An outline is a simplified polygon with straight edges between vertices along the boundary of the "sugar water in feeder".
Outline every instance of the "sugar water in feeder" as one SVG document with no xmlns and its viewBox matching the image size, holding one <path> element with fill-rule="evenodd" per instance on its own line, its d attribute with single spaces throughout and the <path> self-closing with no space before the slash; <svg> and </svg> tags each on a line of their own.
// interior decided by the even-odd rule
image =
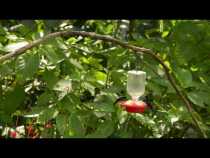
<svg viewBox="0 0 210 158">
<path fill-rule="evenodd" d="M 132 100 L 119 100 L 118 102 L 120 106 L 128 112 L 131 113 L 144 113 L 145 110 L 148 109 L 148 104 L 143 101 L 139 101 L 138 99 L 144 94 L 145 90 L 146 76 L 146 72 L 133 70 L 132 71 L 128 71 L 127 86 L 127 91 L 130 96 L 131 96 Z"/>
<path fill-rule="evenodd" d="M 133 101 L 138 101 L 138 98 L 142 96 L 144 94 L 145 90 L 146 76 L 146 72 L 142 71 L 141 71 L 131 70 L 133 71 L 128 71 L 127 86 L 127 91 L 128 93 L 131 97 Z"/>
</svg>

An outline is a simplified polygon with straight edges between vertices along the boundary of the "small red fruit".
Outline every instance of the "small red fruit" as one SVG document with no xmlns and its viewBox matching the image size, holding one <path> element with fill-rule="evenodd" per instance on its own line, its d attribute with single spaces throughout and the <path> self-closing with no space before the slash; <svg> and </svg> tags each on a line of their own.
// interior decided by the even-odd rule
<svg viewBox="0 0 210 158">
<path fill-rule="evenodd" d="M 127 101 L 119 101 L 119 103 L 127 112 L 134 113 L 143 113 L 147 107 L 147 104 L 145 102 L 139 101 L 135 101 L 129 100 Z"/>
<path fill-rule="evenodd" d="M 34 128 L 30 125 L 26 127 L 28 133 L 31 133 L 33 129 Z"/>
<path fill-rule="evenodd" d="M 10 130 L 9 135 L 11 138 L 16 138 L 17 136 L 17 135 L 16 131 L 11 131 Z"/>
</svg>

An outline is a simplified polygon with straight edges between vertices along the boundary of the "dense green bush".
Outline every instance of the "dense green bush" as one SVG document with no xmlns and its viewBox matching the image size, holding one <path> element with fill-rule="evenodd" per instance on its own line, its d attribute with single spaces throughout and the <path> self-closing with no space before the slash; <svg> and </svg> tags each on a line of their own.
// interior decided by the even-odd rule
<svg viewBox="0 0 210 158">
<path fill-rule="evenodd" d="M 64 36 L 50 39 L 34 48 L 28 49 L 25 53 L 0 63 L 0 126 L 2 126 L 2 135 L 7 136 L 5 129 L 24 126 L 25 132 L 22 137 L 61 138 L 70 138 L 74 137 L 85 138 L 172 138 L 204 137 L 193 121 L 191 116 L 185 105 L 171 85 L 161 64 L 149 56 L 137 54 L 133 51 L 105 41 L 80 36 L 70 37 Z M 169 69 L 170 73 L 174 75 L 176 83 L 180 90 L 191 103 L 194 110 L 193 114 L 198 121 L 201 130 L 209 137 L 210 87 L 209 69 L 210 65 L 210 26 L 209 21 L 202 20 L 99 20 L 0 20 L 0 57 L 35 40 L 54 32 L 69 29 L 73 31 L 84 31 L 111 36 L 134 45 L 152 49 L 156 55 L 160 56 Z M 145 94 L 153 108 L 142 114 L 127 113 L 118 106 L 113 104 L 119 96 L 129 97 L 126 91 L 127 70 L 137 69 L 147 71 L 147 82 Z"/>
</svg>

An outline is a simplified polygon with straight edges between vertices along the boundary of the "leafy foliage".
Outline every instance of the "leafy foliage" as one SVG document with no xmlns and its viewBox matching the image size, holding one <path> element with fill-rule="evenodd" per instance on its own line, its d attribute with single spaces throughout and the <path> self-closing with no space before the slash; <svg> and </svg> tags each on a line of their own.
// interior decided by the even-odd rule
<svg viewBox="0 0 210 158">
<path fill-rule="evenodd" d="M 33 124 L 39 133 L 38 137 L 63 138 L 128 138 L 149 138 L 202 137 L 196 128 L 190 115 L 184 105 L 167 79 L 164 71 L 160 64 L 149 56 L 143 55 L 138 55 L 130 51 L 112 44 L 86 37 L 85 38 L 80 37 L 61 37 L 49 40 L 35 48 L 29 50 L 25 53 L 0 64 L 0 125 L 6 127 L 16 127 L 20 117 L 24 119 L 21 125 Z M 177 84 L 181 86 L 184 93 L 192 103 L 197 117 L 202 128 L 210 138 L 209 124 L 210 100 L 210 85 L 209 70 L 210 62 L 209 57 L 210 23 L 206 20 L 96 20 L 0 20 L 0 56 L 5 55 L 9 51 L 13 51 L 34 40 L 53 32 L 68 29 L 94 32 L 109 35 L 135 45 L 153 49 L 164 61 L 175 75 Z M 124 96 L 129 97 L 126 91 L 126 75 L 127 71 L 132 69 L 140 69 L 147 72 L 147 82 L 145 96 L 148 96 L 153 109 L 143 114 L 132 114 L 124 111 L 116 105 L 113 104 L 119 96 Z M 53 127 L 50 129 L 42 128 L 51 121 Z"/>
</svg>

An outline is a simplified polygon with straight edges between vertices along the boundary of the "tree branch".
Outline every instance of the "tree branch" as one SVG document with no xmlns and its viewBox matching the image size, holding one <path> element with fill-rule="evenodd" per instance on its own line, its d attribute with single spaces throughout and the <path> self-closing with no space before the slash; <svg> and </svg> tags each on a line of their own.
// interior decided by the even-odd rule
<svg viewBox="0 0 210 158">
<path fill-rule="evenodd" d="M 6 60 L 11 59 L 9 58 L 15 57 L 21 54 L 25 53 L 25 51 L 39 45 L 40 44 L 48 40 L 49 39 L 55 38 L 61 36 L 74 36 L 91 37 L 91 38 L 100 40 L 113 43 L 114 44 L 120 45 L 122 47 L 133 50 L 134 51 L 137 53 L 143 53 L 150 56 L 160 63 L 163 67 L 164 70 L 167 77 L 167 78 L 178 95 L 187 107 L 189 113 L 190 113 L 194 123 L 201 132 L 206 139 L 207 137 L 205 133 L 200 126 L 198 121 L 194 115 L 193 114 L 193 109 L 188 99 L 179 89 L 176 84 L 172 74 L 170 74 L 170 71 L 168 67 L 161 58 L 157 55 L 150 49 L 144 48 L 145 47 L 140 47 L 133 45 L 130 44 L 126 42 L 123 42 L 110 36 L 97 34 L 93 32 L 73 31 L 61 31 L 59 32 L 51 33 L 42 38 L 38 39 L 19 49 L 0 57 L 0 63 L 2 63 Z"/>
</svg>

